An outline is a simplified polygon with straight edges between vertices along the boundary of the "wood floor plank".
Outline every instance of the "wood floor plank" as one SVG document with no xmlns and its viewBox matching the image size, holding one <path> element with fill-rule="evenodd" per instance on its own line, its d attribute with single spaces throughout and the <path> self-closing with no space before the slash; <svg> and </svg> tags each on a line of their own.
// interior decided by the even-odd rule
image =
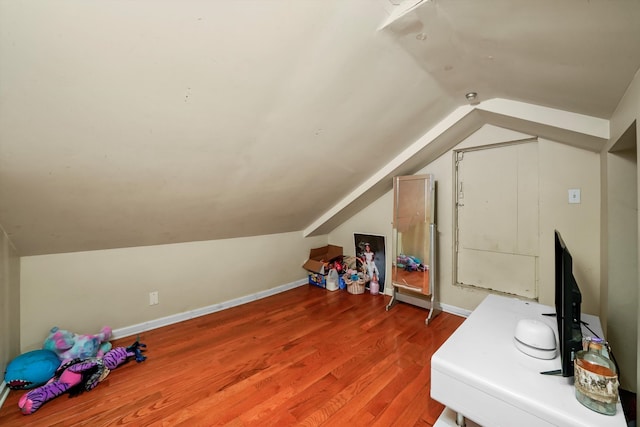
<svg viewBox="0 0 640 427">
<path fill-rule="evenodd" d="M 384 309 L 389 297 L 330 292 L 311 286 L 303 286 L 286 292 L 222 311 L 143 333 L 139 339 L 148 345 L 147 361 L 139 364 L 131 362 L 116 369 L 95 389 L 71 399 L 64 395 L 53 400 L 31 415 L 23 416 L 16 404 L 23 392 L 11 391 L 0 413 L 0 425 L 5 426 L 216 426 L 352 425 L 357 426 L 432 425 L 444 407 L 430 398 L 430 357 L 465 319 L 446 313 L 438 315 L 429 326 L 424 326 L 425 310 L 406 304 L 398 304 L 388 312 Z M 115 346 L 127 346 L 136 338 L 126 338 L 114 342 Z"/>
</svg>

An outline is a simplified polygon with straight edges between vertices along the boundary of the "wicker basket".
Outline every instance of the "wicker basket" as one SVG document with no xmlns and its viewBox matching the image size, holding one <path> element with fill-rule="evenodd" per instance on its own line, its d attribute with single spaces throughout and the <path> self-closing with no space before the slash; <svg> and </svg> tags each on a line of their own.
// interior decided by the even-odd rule
<svg viewBox="0 0 640 427">
<path fill-rule="evenodd" d="M 347 291 L 351 294 L 363 294 L 365 290 L 365 284 L 368 280 L 368 276 L 363 273 L 358 273 L 359 279 L 357 280 L 352 280 L 348 274 L 343 275 L 343 279 L 347 287 Z"/>
</svg>

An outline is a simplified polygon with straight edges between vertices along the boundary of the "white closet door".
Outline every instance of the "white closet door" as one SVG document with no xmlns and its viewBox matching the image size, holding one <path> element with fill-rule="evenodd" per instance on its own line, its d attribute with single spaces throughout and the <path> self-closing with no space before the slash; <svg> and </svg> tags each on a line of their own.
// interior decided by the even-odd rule
<svg viewBox="0 0 640 427">
<path fill-rule="evenodd" d="M 456 152 L 457 190 L 456 202 L 457 228 L 457 284 L 475 286 L 531 298 L 537 298 L 538 267 L 538 238 L 539 234 L 538 207 L 539 200 L 538 181 L 538 145 L 537 141 Z"/>
</svg>

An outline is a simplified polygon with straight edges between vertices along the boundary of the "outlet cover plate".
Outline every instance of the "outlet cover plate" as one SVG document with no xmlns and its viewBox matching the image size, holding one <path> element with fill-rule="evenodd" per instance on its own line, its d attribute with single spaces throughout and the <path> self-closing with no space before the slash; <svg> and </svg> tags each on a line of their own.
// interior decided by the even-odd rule
<svg viewBox="0 0 640 427">
<path fill-rule="evenodd" d="M 568 202 L 571 204 L 580 204 L 581 202 L 581 193 L 580 189 L 569 189 L 568 192 Z"/>
<path fill-rule="evenodd" d="M 159 296 L 157 291 L 155 291 L 149 293 L 149 305 L 157 305 L 159 302 Z"/>
</svg>

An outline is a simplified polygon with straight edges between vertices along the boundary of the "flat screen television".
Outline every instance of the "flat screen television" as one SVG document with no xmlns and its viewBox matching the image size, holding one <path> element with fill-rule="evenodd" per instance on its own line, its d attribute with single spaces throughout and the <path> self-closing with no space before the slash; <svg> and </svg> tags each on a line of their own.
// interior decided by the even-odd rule
<svg viewBox="0 0 640 427">
<path fill-rule="evenodd" d="M 576 352 L 582 349 L 581 314 L 581 293 L 572 271 L 572 257 L 559 232 L 555 230 L 555 303 L 561 365 L 561 376 L 570 377 L 574 375 L 573 361 Z"/>
</svg>

